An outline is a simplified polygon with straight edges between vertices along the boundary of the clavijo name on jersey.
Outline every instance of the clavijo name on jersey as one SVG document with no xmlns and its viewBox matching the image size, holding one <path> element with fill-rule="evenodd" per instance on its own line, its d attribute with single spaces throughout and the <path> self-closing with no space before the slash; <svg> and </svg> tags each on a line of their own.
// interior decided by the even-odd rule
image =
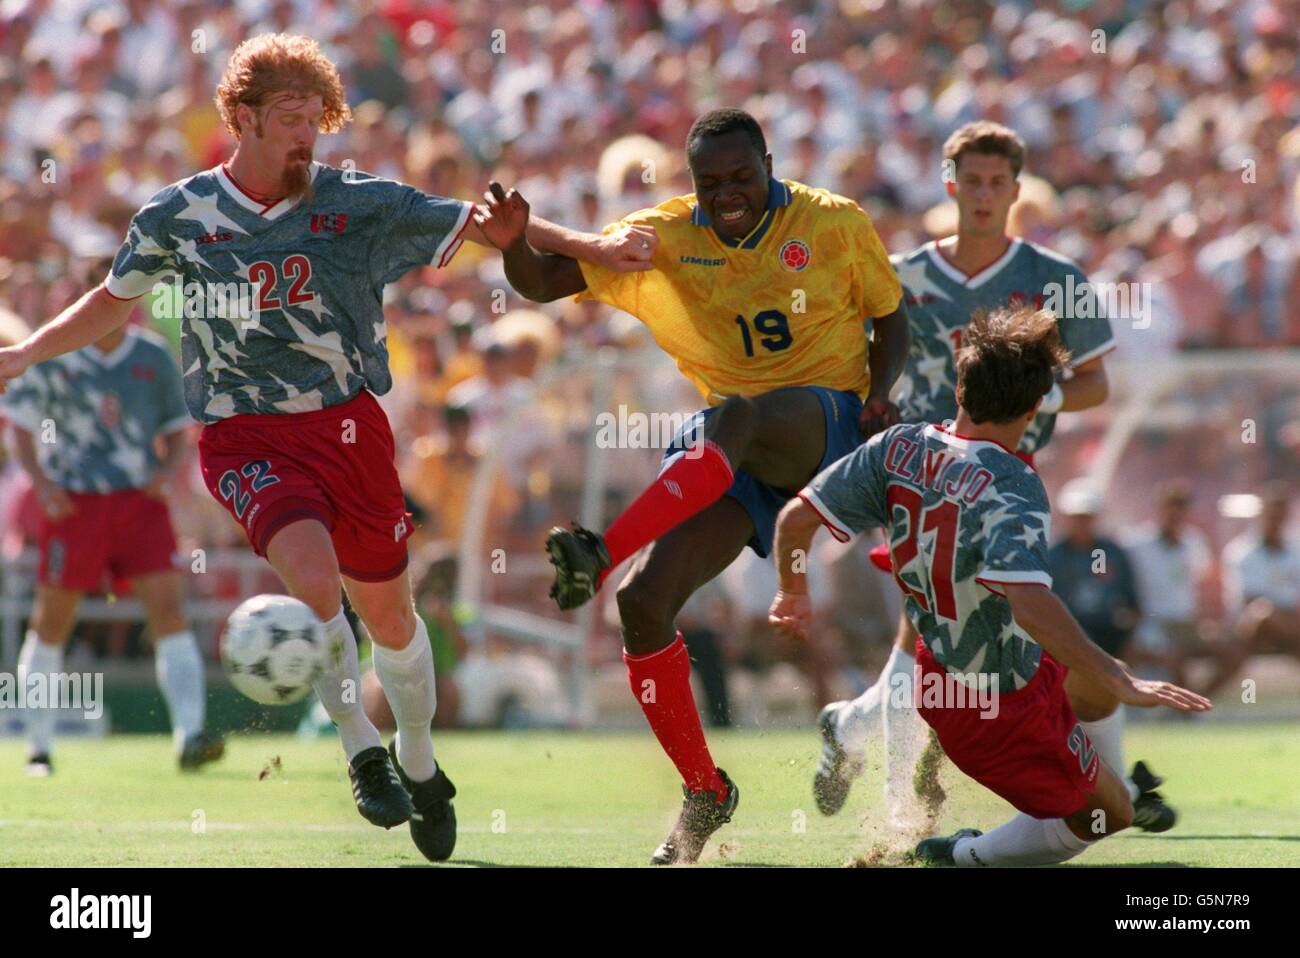
<svg viewBox="0 0 1300 958">
<path fill-rule="evenodd" d="M 932 448 L 927 449 L 920 444 L 898 434 L 891 443 L 884 459 L 885 470 L 924 489 L 937 491 L 950 498 L 963 500 L 970 504 L 975 503 L 994 477 L 989 470 L 969 461 L 963 462 L 948 452 Z"/>
</svg>

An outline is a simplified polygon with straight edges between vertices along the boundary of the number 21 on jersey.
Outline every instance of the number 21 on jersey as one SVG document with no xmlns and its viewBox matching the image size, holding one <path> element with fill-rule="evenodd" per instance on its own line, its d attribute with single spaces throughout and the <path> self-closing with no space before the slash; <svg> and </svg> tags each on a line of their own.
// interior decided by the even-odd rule
<svg viewBox="0 0 1300 958">
<path fill-rule="evenodd" d="M 932 611 L 940 617 L 954 622 L 958 617 L 953 582 L 957 532 L 960 516 L 960 505 L 946 499 L 926 509 L 921 494 L 909 487 L 892 483 L 887 488 L 886 500 L 892 515 L 895 508 L 901 508 L 907 512 L 907 533 L 903 540 L 890 544 L 895 578 L 905 595 L 910 596 L 923 611 Z M 918 556 L 920 548 L 918 536 L 934 533 L 931 561 L 925 564 L 926 575 L 922 576 L 922 583 L 929 582 L 927 591 L 918 591 L 902 579 L 900 571 Z"/>
</svg>

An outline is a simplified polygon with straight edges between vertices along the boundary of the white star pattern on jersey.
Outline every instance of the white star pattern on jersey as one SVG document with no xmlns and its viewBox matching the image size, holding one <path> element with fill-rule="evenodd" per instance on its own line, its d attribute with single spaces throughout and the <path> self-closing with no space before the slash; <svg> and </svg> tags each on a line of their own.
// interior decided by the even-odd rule
<svg viewBox="0 0 1300 958">
<path fill-rule="evenodd" d="M 916 374 L 926 381 L 931 394 L 938 390 L 946 382 L 949 357 L 947 353 L 933 354 L 927 348 L 922 342 L 917 352 L 924 357 L 916 362 L 915 369 Z"/>
<path fill-rule="evenodd" d="M 172 238 L 177 244 L 176 252 L 187 261 L 210 270 L 215 270 L 197 251 L 197 241 L 189 239 L 182 239 L 173 235 Z"/>
<path fill-rule="evenodd" d="M 340 391 L 346 393 L 348 377 L 352 367 L 343 351 L 342 339 L 338 331 L 321 334 L 312 332 L 307 326 L 294 316 L 288 308 L 283 308 L 282 314 L 300 341 L 288 343 L 289 348 L 303 352 L 329 365 Z"/>
<path fill-rule="evenodd" d="M 919 260 L 909 262 L 900 259 L 894 262 L 895 270 L 903 287 L 915 297 L 919 298 L 925 295 L 930 295 L 942 300 L 951 301 L 951 297 L 940 287 L 936 285 L 927 277 L 925 261 Z"/>
<path fill-rule="evenodd" d="M 1041 528 L 1035 528 L 1026 526 L 1020 534 L 1011 538 L 1023 543 L 1027 549 L 1040 542 L 1045 542 L 1045 537 Z M 1046 526 L 1050 519 L 1049 514 L 1038 512 L 1030 512 L 1029 515 L 1036 517 Z"/>
<path fill-rule="evenodd" d="M 124 298 L 142 295 L 175 273 L 186 312 L 181 323 L 185 402 L 194 418 L 207 423 L 236 414 L 267 414 L 312 411 L 349 400 L 363 387 L 380 396 L 391 388 L 382 304 L 375 290 L 416 268 L 443 264 L 473 205 L 427 194 L 401 183 L 363 174 L 312 164 L 314 198 L 310 206 L 288 199 L 268 210 L 241 194 L 219 166 L 165 187 L 137 213 L 108 280 L 109 292 Z M 324 233 L 310 229 L 315 216 L 333 217 L 337 228 Z"/>
<path fill-rule="evenodd" d="M 227 229 L 247 236 L 247 231 L 219 210 L 217 204 L 217 195 L 202 197 L 191 193 L 182 186 L 179 190 L 181 195 L 186 201 L 186 206 L 174 215 L 173 219 L 197 221 L 203 226 L 206 233 L 214 233 Z"/>
</svg>

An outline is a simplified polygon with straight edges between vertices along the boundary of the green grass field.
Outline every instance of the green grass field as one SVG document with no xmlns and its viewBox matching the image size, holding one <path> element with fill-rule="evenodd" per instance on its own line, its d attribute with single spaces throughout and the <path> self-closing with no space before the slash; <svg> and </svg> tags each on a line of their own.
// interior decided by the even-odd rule
<svg viewBox="0 0 1300 958">
<path fill-rule="evenodd" d="M 425 864 L 403 827 L 386 832 L 365 823 L 354 810 L 337 741 L 249 734 L 233 737 L 224 762 L 191 776 L 174 771 L 167 739 L 149 736 L 119 736 L 99 741 L 60 741 L 55 752 L 56 776 L 46 780 L 27 779 L 22 772 L 22 744 L 13 740 L 0 741 L 0 866 L 389 866 Z M 438 754 L 461 791 L 456 803 L 460 827 L 456 864 L 504 866 L 642 866 L 671 823 L 681 799 L 674 773 L 647 732 L 610 734 L 455 733 L 439 735 Z M 1300 738 L 1294 725 L 1168 723 L 1130 727 L 1126 753 L 1147 759 L 1169 781 L 1164 792 L 1183 816 L 1174 831 L 1156 837 L 1130 832 L 1106 841 L 1074 861 L 1078 865 L 1300 866 Z M 707 865 L 840 866 L 867 853 L 872 862 L 903 863 L 882 828 L 879 754 L 838 818 L 822 819 L 811 801 L 810 778 L 819 750 L 814 731 L 714 733 L 713 753 L 743 789 L 739 812 L 706 853 Z M 950 796 L 940 828 L 993 827 L 1008 817 L 1009 807 L 947 765 L 941 778 Z"/>
</svg>

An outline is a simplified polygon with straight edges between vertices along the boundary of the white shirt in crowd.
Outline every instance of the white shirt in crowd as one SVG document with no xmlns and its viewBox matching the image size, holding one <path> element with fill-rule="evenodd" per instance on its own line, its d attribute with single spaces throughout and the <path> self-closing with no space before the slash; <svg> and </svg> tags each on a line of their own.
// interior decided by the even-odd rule
<svg viewBox="0 0 1300 958">
<path fill-rule="evenodd" d="M 1211 554 L 1205 536 L 1194 527 L 1185 526 L 1177 543 L 1171 543 L 1163 538 L 1155 524 L 1147 524 L 1138 528 L 1125 545 L 1134 568 L 1143 613 L 1152 618 L 1164 621 L 1191 621 L 1197 617 L 1197 587 L 1210 568 Z"/>
<path fill-rule="evenodd" d="M 1222 553 L 1225 608 L 1238 614 L 1247 602 L 1260 597 L 1267 598 L 1276 606 L 1294 610 L 1300 607 L 1300 542 L 1286 541 L 1276 550 L 1267 547 L 1258 533 L 1250 530 L 1227 543 Z"/>
</svg>

